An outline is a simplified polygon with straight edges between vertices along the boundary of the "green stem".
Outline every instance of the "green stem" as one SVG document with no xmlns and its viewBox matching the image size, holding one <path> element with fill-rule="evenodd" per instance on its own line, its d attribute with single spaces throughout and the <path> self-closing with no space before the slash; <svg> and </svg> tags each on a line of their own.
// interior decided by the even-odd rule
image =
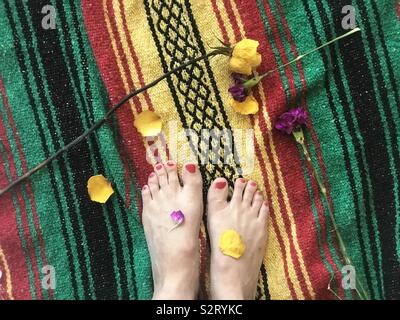
<svg viewBox="0 0 400 320">
<path fill-rule="evenodd" d="M 304 133 L 302 128 L 298 128 L 292 133 L 297 143 L 301 146 L 304 156 L 306 160 L 309 164 L 312 170 L 315 179 L 318 185 L 320 193 L 323 195 L 325 201 L 326 201 L 330 218 L 332 224 L 338 241 L 340 251 L 345 265 L 352 265 L 352 263 L 338 228 L 334 214 L 330 204 L 328 200 L 327 193 L 326 189 L 318 173 L 313 165 L 310 155 L 306 147 L 305 142 Z M 356 286 L 355 290 L 359 297 L 359 298 L 363 300 L 368 299 L 366 292 L 362 285 L 359 281 L 356 275 Z"/>
<path fill-rule="evenodd" d="M 322 49 L 322 48 L 326 47 L 335 42 L 353 34 L 360 31 L 362 29 L 358 28 L 356 28 L 336 38 L 329 41 L 318 47 L 308 51 L 304 54 L 300 55 L 293 60 L 266 73 L 261 76 L 263 78 L 268 75 L 274 72 L 282 69 L 298 61 L 315 52 Z"/>
</svg>

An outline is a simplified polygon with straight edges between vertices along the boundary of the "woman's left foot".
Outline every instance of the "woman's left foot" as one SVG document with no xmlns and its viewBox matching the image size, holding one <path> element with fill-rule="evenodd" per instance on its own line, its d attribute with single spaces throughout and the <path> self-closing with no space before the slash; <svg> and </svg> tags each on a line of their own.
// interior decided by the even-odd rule
<svg viewBox="0 0 400 320">
<path fill-rule="evenodd" d="M 228 203 L 228 185 L 226 179 L 218 178 L 211 184 L 208 194 L 208 228 L 211 245 L 211 264 L 210 268 L 211 296 L 212 300 L 239 300 L 243 299 L 250 300 L 255 299 L 258 278 L 260 269 L 265 252 L 267 237 L 268 206 L 254 181 L 247 181 L 242 178 L 236 180 L 232 198 Z M 234 249 L 234 254 L 240 253 L 238 242 L 232 245 L 232 234 L 240 238 L 245 247 L 241 257 L 226 256 L 221 250 L 221 237 L 228 229 L 231 233 L 227 242 L 228 248 Z"/>
</svg>

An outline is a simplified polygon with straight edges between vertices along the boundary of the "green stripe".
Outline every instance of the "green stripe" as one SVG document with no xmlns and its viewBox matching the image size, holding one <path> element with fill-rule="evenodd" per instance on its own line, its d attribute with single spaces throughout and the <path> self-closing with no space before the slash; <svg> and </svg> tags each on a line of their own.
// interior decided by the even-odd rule
<svg viewBox="0 0 400 320">
<path fill-rule="evenodd" d="M 376 41 L 378 55 L 382 57 L 385 56 L 383 47 L 385 44 L 388 52 L 389 60 L 384 59 L 380 59 L 383 78 L 384 78 L 386 87 L 391 88 L 393 95 L 388 95 L 392 111 L 395 117 L 394 122 L 396 126 L 399 133 L 400 122 L 399 112 L 400 106 L 395 98 L 395 94 L 399 95 L 398 91 L 400 87 L 398 81 L 400 78 L 400 68 L 393 67 L 394 65 L 393 61 L 399 61 L 398 52 L 400 49 L 400 41 L 393 41 L 393 37 L 396 37 L 392 30 L 397 30 L 397 39 L 399 36 L 400 32 L 397 13 L 396 9 L 389 6 L 385 6 L 385 10 L 377 10 L 374 15 L 370 12 L 373 5 L 377 6 L 370 1 L 369 2 L 367 13 L 370 21 L 371 21 L 370 26 L 374 34 L 379 34 L 377 25 L 381 24 L 383 38 L 379 37 L 380 41 Z M 397 257 L 400 262 L 400 214 L 397 214 L 397 225 L 394 233 L 396 238 L 397 248 Z M 396 203 L 396 212 L 400 213 L 400 196 L 398 180 L 396 182 L 396 189 L 394 192 Z M 389 70 L 394 74 L 394 84 L 391 80 L 389 76 Z M 400 146 L 400 134 L 398 133 L 397 136 L 397 145 Z M 383 20 L 379 11 L 384 12 L 384 18 Z"/>
<path fill-rule="evenodd" d="M 122 299 L 121 277 L 118 266 L 117 254 L 116 253 L 116 248 L 111 225 L 108 215 L 109 214 L 105 207 L 103 207 L 103 215 L 107 230 L 109 239 L 113 262 L 114 271 L 115 275 L 116 283 L 118 298 L 119 300 Z M 110 275 L 106 275 L 104 276 L 108 276 Z"/>
<path fill-rule="evenodd" d="M 334 49 L 339 60 L 339 64 L 337 67 L 340 71 L 345 93 L 350 106 L 350 110 L 353 124 L 356 130 L 356 136 L 358 139 L 361 151 L 361 158 L 365 169 L 369 192 L 371 196 L 367 201 L 373 215 L 373 220 L 376 226 L 375 211 L 372 194 L 372 188 L 368 166 L 366 159 L 363 139 L 360 133 L 349 89 L 346 76 L 343 69 L 341 57 L 336 44 L 332 50 Z M 331 91 L 334 97 L 336 107 L 341 119 L 340 124 L 342 129 L 346 134 L 346 140 L 352 168 L 351 171 L 352 172 L 359 190 L 363 189 L 355 151 L 353 147 L 348 126 L 342 125 L 346 122 L 338 93 L 337 88 L 334 84 L 333 76 L 331 75 Z M 346 243 L 353 261 L 356 266 L 363 265 L 362 260 L 359 256 L 359 252 L 361 252 L 361 248 L 358 242 L 355 247 L 354 235 L 356 230 L 350 230 L 348 212 L 355 212 L 353 211 L 344 211 L 336 215 L 339 226 L 346 225 L 346 233 L 341 232 Z M 361 217 L 362 227 L 361 231 L 366 247 L 366 251 L 368 262 L 368 266 L 363 266 L 365 271 L 370 273 L 375 288 L 378 286 L 375 271 L 373 265 L 367 227 L 365 214 L 362 214 L 365 209 L 363 199 L 359 199 L 358 205 L 361 210 Z M 329 63 L 328 70 L 331 74 L 334 67 L 331 60 L 331 56 L 328 54 Z M 331 18 L 331 14 L 328 10 L 325 1 L 321 4 L 324 6 L 328 19 Z M 365 284 L 364 275 L 358 274 Z M 336 34 L 335 30 L 331 27 L 332 35 Z M 337 190 L 337 193 L 333 192 L 333 194 L 339 194 L 344 191 Z M 343 201 L 345 201 L 346 193 L 343 193 Z M 350 224 L 356 229 L 356 223 Z M 323 41 L 329 41 L 322 36 Z M 319 28 L 323 30 L 322 23 Z M 375 292 L 375 296 L 380 294 Z M 331 24 L 334 24 L 331 19 Z M 379 245 L 376 246 L 379 250 Z"/>
<path fill-rule="evenodd" d="M 39 90 L 43 91 L 52 111 L 54 109 L 54 105 L 52 105 L 47 85 L 44 82 L 44 87 L 40 89 L 36 86 L 36 82 L 33 76 L 32 66 L 30 64 L 30 59 L 28 54 L 26 41 L 22 34 L 22 27 L 16 13 L 17 11 L 14 6 L 12 10 L 17 30 L 25 59 L 29 73 L 30 82 L 34 96 L 36 106 L 39 111 L 39 114 L 41 118 L 41 125 L 45 132 L 47 141 L 52 141 L 50 133 L 47 129 L 47 124 L 43 114 L 43 108 L 38 95 Z M 74 255 L 75 271 L 77 274 L 77 278 L 80 279 L 80 274 L 79 265 L 76 253 L 76 245 L 69 219 L 67 218 L 65 222 L 68 227 L 69 236 L 72 247 L 72 254 Z M 66 206 L 65 193 L 63 189 L 63 182 L 61 177 L 58 173 L 57 178 L 59 182 L 60 198 L 61 196 L 63 206 L 62 211 L 69 212 Z M 43 69 L 40 62 L 40 56 L 35 45 L 32 46 L 39 63 L 39 70 L 42 79 L 45 79 Z M 56 267 L 56 270 L 63 270 L 62 268 L 58 269 L 56 266 L 58 259 L 61 259 L 60 252 L 47 262 Z M 49 208 L 42 213 L 41 207 L 37 209 L 42 218 L 41 221 L 48 221 L 49 209 L 54 210 Z M 60 135 L 60 130 L 56 123 L 54 112 L 52 112 L 52 120 L 55 124 L 56 129 L 56 133 L 60 142 L 62 143 L 62 139 Z M 29 28 L 32 35 L 32 40 L 36 45 L 36 40 L 32 30 L 32 23 L 28 13 L 27 18 L 29 22 Z M 47 239 L 46 243 L 52 243 L 54 240 L 54 235 L 49 234 L 48 237 L 44 235 L 45 239 Z M 26 138 L 29 142 L 24 143 L 24 146 L 29 145 L 32 139 L 32 135 Z M 50 152 L 55 152 L 54 144 L 49 144 L 49 148 Z M 54 221 L 60 221 L 57 213 L 54 217 Z M 35 163 L 30 166 L 37 165 L 37 157 L 35 157 L 34 162 Z M 54 169 L 57 169 L 58 165 L 54 162 L 53 165 Z M 29 154 L 35 155 L 35 153 L 26 152 Z M 55 296 L 59 293 L 56 289 Z M 53 229 L 45 229 L 45 232 Z M 82 293 L 80 291 L 80 297 L 82 297 Z M 20 104 L 19 101 L 15 106 Z M 24 9 L 26 13 L 26 5 Z M 59 172 L 59 170 L 55 170 L 55 172 Z"/>
<path fill-rule="evenodd" d="M 118 202 L 113 200 L 116 217 L 118 228 L 118 236 L 120 237 L 122 244 L 122 248 L 128 280 L 128 289 L 131 298 L 134 298 L 133 274 L 130 261 L 131 259 L 131 254 L 128 250 L 127 237 L 123 224 L 121 214 L 126 214 L 118 210 Z M 83 53 L 89 60 L 90 55 L 87 52 L 87 45 L 83 52 L 81 52 L 78 45 L 73 45 L 72 48 L 77 63 L 79 80 L 82 86 L 85 82 L 82 66 L 81 59 Z M 91 111 L 89 108 L 88 98 L 85 94 L 85 88 L 77 88 L 73 82 L 75 94 L 78 89 L 82 92 L 84 99 L 85 105 L 82 105 L 78 95 L 76 93 L 76 100 L 82 113 L 87 115 Z M 72 20 L 71 15 L 67 15 L 68 29 L 70 32 L 68 36 L 70 37 L 73 44 L 77 44 L 79 40 L 77 34 L 77 30 L 76 30 Z M 86 129 L 91 125 L 91 123 L 88 116 L 85 116 L 83 122 Z M 109 167 L 105 161 L 106 176 L 110 177 L 112 176 Z M 64 4 L 66 12 L 70 12 L 71 8 L 68 2 Z M 90 139 L 89 144 L 92 155 L 93 153 L 93 145 Z M 100 108 L 93 111 L 101 110 L 101 113 L 97 116 L 103 116 L 104 109 Z M 96 165 L 95 160 L 92 156 L 92 165 L 95 169 Z M 78 17 L 81 14 L 80 9 L 74 8 L 76 10 Z M 64 58 L 68 61 L 67 56 L 64 49 Z M 96 87 L 96 83 L 91 84 L 91 88 Z M 108 101 L 104 101 L 104 105 L 106 105 Z M 119 154 L 114 150 L 113 150 L 114 154 Z M 111 144 L 113 144 L 113 140 L 111 140 Z M 116 235 L 112 234 L 113 238 Z M 70 75 L 72 83 L 73 81 Z M 122 166 L 121 162 L 119 161 L 121 166 Z M 108 140 L 110 140 L 108 136 Z"/>
<path fill-rule="evenodd" d="M 305 166 L 303 174 L 308 190 L 309 197 L 312 208 L 314 219 L 318 229 L 317 233 L 320 233 L 320 222 L 317 217 L 315 199 L 313 191 L 309 182 L 308 172 Z M 327 245 L 333 259 L 338 269 L 340 269 L 340 265 L 331 235 L 328 232 L 327 241 Z M 275 4 L 270 3 L 272 12 L 276 20 L 278 26 L 281 40 L 286 38 L 281 20 L 276 18 L 279 16 Z M 296 68 L 292 68 L 296 90 L 296 94 L 301 91 L 302 87 L 299 70 Z M 319 169 L 318 165 L 318 159 L 317 154 L 311 139 L 310 136 L 308 140 L 310 144 L 311 154 L 315 168 Z M 289 81 L 285 73 L 282 70 L 281 77 L 286 80 L 284 82 L 287 101 L 291 101 L 294 97 L 290 97 L 289 85 Z M 290 61 L 295 58 L 292 52 L 289 41 L 281 41 L 284 45 L 285 53 Z M 265 11 L 260 0 L 258 2 L 263 21 L 266 29 L 271 26 L 269 26 Z M 321 246 L 319 249 L 324 265 L 329 265 L 328 269 L 331 273 L 332 268 L 327 260 L 326 254 Z M 272 39 L 271 42 L 275 56 L 279 59 L 278 64 L 281 65 L 284 63 L 281 58 L 278 50 L 274 41 Z M 329 230 L 329 217 L 326 216 L 326 209 L 324 213 L 325 217 L 325 222 L 327 230 Z M 304 52 L 310 49 L 308 42 Z M 298 94 L 297 100 L 301 99 L 301 94 Z M 321 199 L 320 195 L 317 196 Z M 320 175 L 322 177 L 321 172 Z M 321 242 L 319 242 L 320 246 Z"/>
<path fill-rule="evenodd" d="M 72 44 L 77 42 L 74 26 L 69 19 L 70 15 L 66 14 L 67 25 L 65 26 L 59 26 L 58 29 L 59 41 L 67 67 L 69 79 L 74 92 L 75 99 L 81 114 L 85 114 L 85 109 L 82 105 L 78 93 L 77 85 L 72 76 L 72 72 L 74 72 L 70 64 L 71 63 L 66 52 L 66 39 L 64 35 L 70 39 Z M 89 248 L 83 223 L 82 217 L 79 210 L 79 205 L 76 196 L 76 191 L 73 187 L 74 193 L 75 210 L 77 214 L 77 218 L 79 226 L 79 231 L 83 241 L 82 243 L 84 255 L 85 265 L 88 275 L 90 296 L 94 300 L 96 296 L 95 293 L 93 276 L 91 268 Z M 89 138 L 88 143 L 90 151 L 90 158 L 92 163 L 92 167 L 95 168 L 96 164 L 93 154 L 93 147 Z M 77 60 L 77 66 L 80 66 L 80 51 L 74 52 L 74 56 Z M 82 121 L 85 130 L 89 129 L 89 122 Z M 70 9 L 67 3 L 64 4 L 66 13 L 69 12 Z M 73 178 L 69 174 L 70 185 L 74 186 Z M 80 73 L 79 77 L 80 85 L 84 82 Z M 53 5 L 56 9 L 56 12 L 59 12 L 56 5 L 53 0 Z M 76 46 L 72 46 L 73 50 L 76 51 Z M 67 164 L 69 173 L 71 170 Z"/>
<path fill-rule="evenodd" d="M 265 28 L 267 42 L 271 45 L 271 48 L 274 54 L 274 58 L 276 59 L 276 63 L 278 66 L 284 64 L 280 56 L 279 52 L 273 39 L 273 35 L 271 31 L 264 7 L 262 3 L 262 0 L 257 0 L 258 9 Z M 282 82 L 283 87 L 285 91 L 286 103 L 290 102 L 290 97 L 289 82 L 286 76 L 285 71 L 286 70 L 281 70 L 280 73 L 280 78 Z"/>
</svg>

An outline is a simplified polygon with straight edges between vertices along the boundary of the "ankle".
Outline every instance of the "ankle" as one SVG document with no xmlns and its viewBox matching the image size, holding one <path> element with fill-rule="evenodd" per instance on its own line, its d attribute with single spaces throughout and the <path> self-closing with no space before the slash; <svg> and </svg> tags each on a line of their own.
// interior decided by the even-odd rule
<svg viewBox="0 0 400 320">
<path fill-rule="evenodd" d="M 192 300 L 196 299 L 197 295 L 198 287 L 196 282 L 187 279 L 183 280 L 172 279 L 170 280 L 165 280 L 162 286 L 158 288 L 155 288 L 153 295 L 153 300 Z"/>
<path fill-rule="evenodd" d="M 245 300 L 245 297 L 243 292 L 240 288 L 236 287 L 226 287 L 222 288 L 212 288 L 211 291 L 211 296 L 212 300 Z"/>
</svg>

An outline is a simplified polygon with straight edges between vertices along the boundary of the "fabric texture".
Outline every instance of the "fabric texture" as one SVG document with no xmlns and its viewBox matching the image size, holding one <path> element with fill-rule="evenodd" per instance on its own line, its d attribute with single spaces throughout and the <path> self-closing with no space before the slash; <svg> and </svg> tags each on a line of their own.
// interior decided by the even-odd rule
<svg viewBox="0 0 400 320">
<path fill-rule="evenodd" d="M 353 5 L 360 32 L 265 79 L 253 92 L 261 110 L 254 116 L 239 115 L 231 108 L 228 88 L 232 84 L 226 56 L 196 63 L 126 103 L 107 124 L 28 180 L 0 198 L 0 299 L 150 299 L 152 294 L 151 265 L 141 222 L 140 190 L 156 162 L 174 158 L 180 166 L 187 160 L 208 159 L 199 163 L 204 181 L 204 194 L 214 178 L 225 177 L 230 183 L 242 176 L 256 181 L 270 204 L 269 238 L 258 286 L 257 299 L 336 299 L 328 287 L 332 277 L 340 284 L 343 264 L 326 206 L 332 206 L 341 233 L 359 278 L 371 299 L 400 299 L 400 135 L 399 4 L 397 0 L 245 0 L 79 0 L 0 1 L 0 152 L 0 189 L 71 141 L 103 116 L 111 106 L 135 88 L 140 87 L 186 61 L 204 54 L 221 41 L 234 44 L 245 37 L 259 40 L 263 61 L 258 72 L 271 70 L 344 33 L 342 7 Z M 328 192 L 328 204 L 320 195 L 311 170 L 293 139 L 272 128 L 281 113 L 294 106 L 306 107 L 310 115 L 306 137 L 308 150 Z M 135 117 L 143 110 L 157 111 L 163 122 L 163 133 L 156 139 L 144 140 L 133 125 Z M 89 176 L 103 173 L 113 184 L 115 193 L 104 206 L 90 201 L 86 186 Z M 208 295 L 209 243 L 204 223 L 201 228 L 201 298 Z M 216 149 L 207 150 L 208 136 L 202 137 L 202 129 L 215 129 L 214 136 L 229 155 L 226 160 Z M 56 10 L 56 29 L 44 29 L 42 7 L 51 4 Z M 54 266 L 56 287 L 49 290 L 42 283 L 47 271 L 46 266 Z M 352 293 L 339 285 L 335 290 L 341 298 L 352 299 Z M 226 140 L 221 133 L 226 128 L 238 133 Z M 254 143 L 248 146 L 247 134 Z"/>
</svg>

